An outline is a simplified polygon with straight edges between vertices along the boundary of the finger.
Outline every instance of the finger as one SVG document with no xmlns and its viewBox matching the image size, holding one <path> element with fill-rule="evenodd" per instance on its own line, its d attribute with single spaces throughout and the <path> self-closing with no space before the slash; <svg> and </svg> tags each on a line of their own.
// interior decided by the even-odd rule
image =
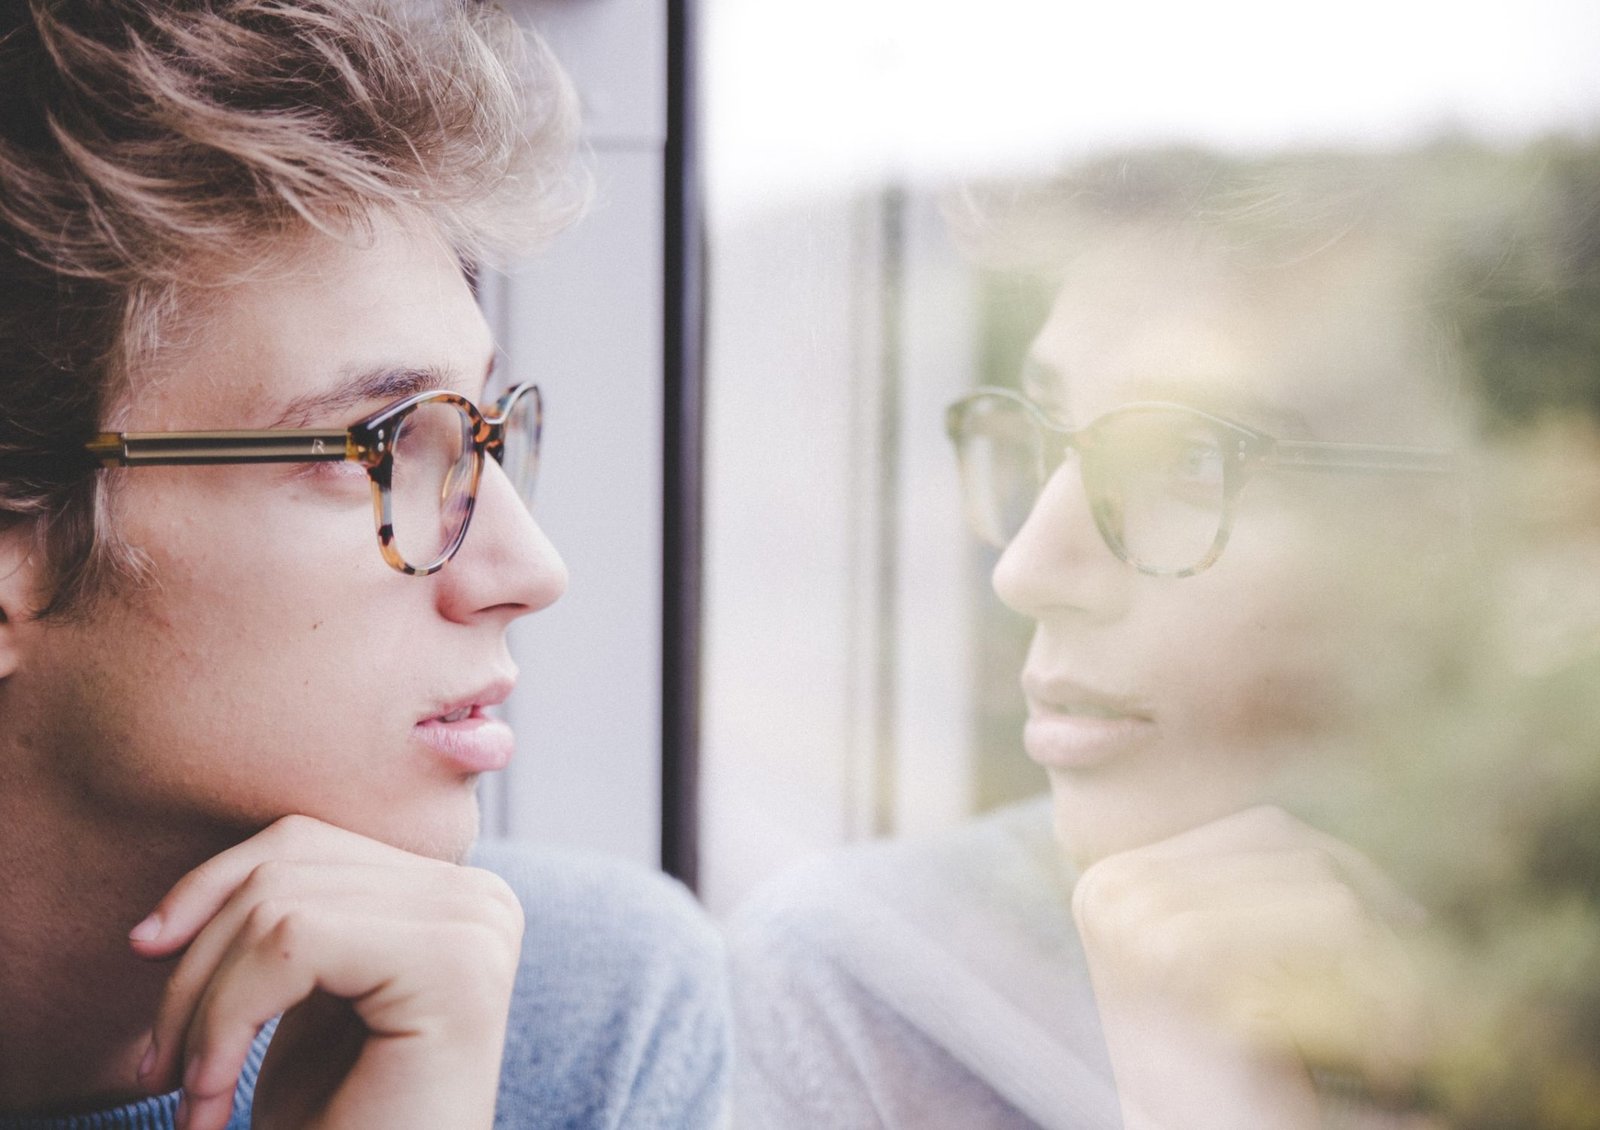
<svg viewBox="0 0 1600 1130">
<path fill-rule="evenodd" d="M 410 1040 L 445 1016 L 458 989 L 437 985 L 425 966 L 437 959 L 428 940 L 438 941 L 442 931 L 436 922 L 400 921 L 375 930 L 369 915 L 320 908 L 314 913 L 256 907 L 224 957 L 197 1004 L 184 1039 L 184 1094 L 193 1113 L 187 1130 L 223 1130 L 242 1066 L 254 1040 L 265 1022 L 310 998 L 315 990 L 355 1003 L 355 1018 L 375 1040 L 394 1037 Z"/>
<path fill-rule="evenodd" d="M 1137 922 L 1124 920 L 1111 944 L 1098 947 L 1103 956 L 1093 963 L 1096 980 L 1112 979 L 1117 985 L 1198 1002 L 1224 1002 L 1244 990 L 1292 976 L 1327 983 L 1349 955 L 1361 952 L 1384 927 L 1369 915 L 1356 896 L 1340 883 L 1313 890 L 1298 882 L 1253 885 L 1241 893 L 1231 889 L 1217 898 L 1197 900 L 1192 907 Z"/>
<path fill-rule="evenodd" d="M 1264 852 L 1313 852 L 1353 886 L 1385 920 L 1400 928 L 1414 928 L 1426 920 L 1426 910 L 1367 856 L 1352 845 L 1314 827 L 1276 806 L 1258 805 L 1185 832 L 1144 849 L 1154 858 L 1174 861 L 1204 857 L 1217 858 Z"/>
<path fill-rule="evenodd" d="M 1280 896 L 1221 912 L 1197 912 L 1174 919 L 1152 947 L 1162 954 L 1163 996 L 1186 1000 L 1257 1050 L 1320 1065 L 1354 1070 L 1371 1080 L 1398 1081 L 1419 1062 L 1426 1022 L 1421 989 L 1411 956 L 1388 926 L 1368 915 L 1351 894 L 1284 891 Z"/>
<path fill-rule="evenodd" d="M 421 864 L 431 862 L 442 867 L 451 865 L 430 861 L 304 816 L 287 816 L 245 841 L 209 859 L 177 881 L 148 916 L 130 931 L 130 941 L 137 953 L 150 959 L 169 956 L 190 942 L 259 866 L 269 861 L 301 862 L 337 860 L 378 864 L 404 862 Z"/>
<path fill-rule="evenodd" d="M 1133 853 L 1097 864 L 1081 881 L 1075 893 L 1081 927 L 1100 935 L 1110 928 L 1121 934 L 1136 934 L 1155 927 L 1180 914 L 1203 912 L 1221 918 L 1232 911 L 1332 887 L 1349 889 L 1341 871 L 1320 848 L 1298 845 L 1289 849 L 1239 851 L 1225 855 L 1193 855 L 1165 858 Z"/>
<path fill-rule="evenodd" d="M 232 1098 L 249 1049 L 261 1029 L 270 1019 L 310 994 L 316 983 L 315 967 L 307 958 L 304 918 L 277 915 L 258 906 L 237 936 L 213 975 L 208 979 L 187 1028 L 183 1044 L 183 1097 L 186 1120 L 177 1130 L 224 1130 L 231 1112 Z"/>
<path fill-rule="evenodd" d="M 415 920 L 443 922 L 483 913 L 475 886 L 432 867 L 398 867 L 367 864 L 324 864 L 271 861 L 257 867 L 197 935 L 168 979 L 152 1030 L 152 1052 L 140 1081 L 152 1090 L 170 1087 L 178 1074 L 183 1037 L 201 997 L 231 950 L 244 939 L 248 943 L 246 928 L 253 916 L 271 919 L 294 913 L 320 913 L 329 910 L 360 915 L 372 930 L 387 924 Z"/>
<path fill-rule="evenodd" d="M 1432 1006 L 1415 953 L 1397 936 L 1381 928 L 1373 931 L 1364 944 L 1343 954 L 1325 979 L 1302 978 L 1284 984 L 1277 1009 L 1295 1038 L 1302 1059 L 1309 1064 L 1352 1072 L 1383 1089 L 1402 1091 L 1433 1052 Z"/>
</svg>

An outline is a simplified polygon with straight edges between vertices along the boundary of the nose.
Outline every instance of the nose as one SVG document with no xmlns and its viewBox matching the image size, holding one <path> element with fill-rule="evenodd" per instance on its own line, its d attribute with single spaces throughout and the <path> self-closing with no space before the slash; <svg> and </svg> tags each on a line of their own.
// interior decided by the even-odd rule
<svg viewBox="0 0 1600 1130">
<path fill-rule="evenodd" d="M 505 623 L 548 607 L 566 590 L 567 568 L 496 461 L 486 458 L 471 523 L 460 549 L 438 574 L 437 600 L 442 615 L 462 623 L 491 619 Z"/>
<path fill-rule="evenodd" d="M 1074 615 L 1093 621 L 1112 621 L 1125 612 L 1137 572 L 1114 555 L 1099 532 L 1083 486 L 1077 459 L 1069 459 L 1053 472 L 1035 501 L 1024 524 L 1005 549 L 995 567 L 991 581 L 999 598 L 1014 610 L 1040 622 L 1061 615 Z"/>
</svg>

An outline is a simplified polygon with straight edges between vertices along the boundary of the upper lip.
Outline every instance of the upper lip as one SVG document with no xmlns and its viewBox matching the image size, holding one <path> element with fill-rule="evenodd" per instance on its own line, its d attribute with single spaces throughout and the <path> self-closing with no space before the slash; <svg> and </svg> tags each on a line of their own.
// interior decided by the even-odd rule
<svg viewBox="0 0 1600 1130">
<path fill-rule="evenodd" d="M 463 709 L 473 709 L 500 705 L 510 696 L 515 685 L 515 675 L 500 674 L 495 676 L 476 690 L 457 696 L 439 699 L 437 706 L 420 720 L 427 721 L 445 716 Z"/>
<path fill-rule="evenodd" d="M 1138 697 L 1098 689 L 1064 675 L 1024 672 L 1020 682 L 1032 714 L 1055 713 L 1130 718 L 1149 721 L 1152 716 L 1147 706 Z"/>
</svg>

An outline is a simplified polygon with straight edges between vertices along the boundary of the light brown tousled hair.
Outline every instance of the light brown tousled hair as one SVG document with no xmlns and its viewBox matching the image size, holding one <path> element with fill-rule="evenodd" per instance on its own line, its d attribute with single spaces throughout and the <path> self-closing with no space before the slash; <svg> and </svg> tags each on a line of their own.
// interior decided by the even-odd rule
<svg viewBox="0 0 1600 1130">
<path fill-rule="evenodd" d="M 71 614 L 114 580 L 138 573 L 139 555 L 117 541 L 107 479 L 81 457 L 82 445 L 116 409 L 132 374 L 155 355 L 183 312 L 184 288 L 201 264 L 221 283 L 281 256 L 311 231 L 358 239 L 380 213 L 423 212 L 468 263 L 521 245 L 569 221 L 581 199 L 570 161 L 576 102 L 554 61 L 505 14 L 470 0 L 424 6 L 396 0 L 24 0 L 0 13 L 0 308 L 0 527 L 30 524 L 47 580 L 38 615 Z"/>
</svg>

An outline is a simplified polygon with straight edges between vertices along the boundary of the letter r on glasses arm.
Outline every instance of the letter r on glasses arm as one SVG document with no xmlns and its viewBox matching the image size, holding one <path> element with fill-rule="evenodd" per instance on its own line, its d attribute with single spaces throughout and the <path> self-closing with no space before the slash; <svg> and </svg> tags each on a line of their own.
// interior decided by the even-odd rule
<svg viewBox="0 0 1600 1130">
<path fill-rule="evenodd" d="M 87 453 L 102 467 L 157 465 L 328 462 L 353 461 L 369 465 L 374 455 L 347 430 L 277 429 L 270 430 L 139 433 L 103 433 L 86 445 Z"/>
</svg>

